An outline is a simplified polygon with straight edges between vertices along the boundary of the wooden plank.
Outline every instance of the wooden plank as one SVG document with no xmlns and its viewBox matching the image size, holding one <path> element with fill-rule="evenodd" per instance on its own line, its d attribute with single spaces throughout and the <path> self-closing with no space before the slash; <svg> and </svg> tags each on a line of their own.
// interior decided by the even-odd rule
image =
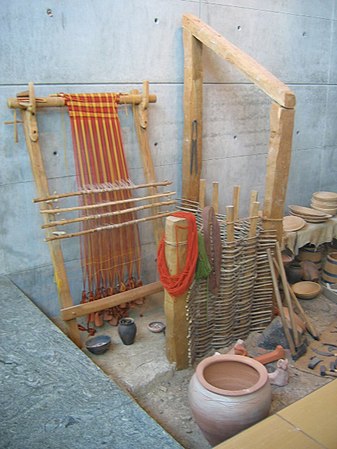
<svg viewBox="0 0 337 449">
<path fill-rule="evenodd" d="M 148 138 L 147 125 L 147 120 L 144 124 L 143 103 L 134 106 L 134 122 L 138 140 L 143 167 L 144 176 L 147 183 L 156 183 L 156 178 L 154 166 Z M 155 241 L 157 245 L 162 237 L 164 230 L 163 224 L 161 220 L 155 220 L 153 223 L 153 232 Z M 149 195 L 154 195 L 158 193 L 158 188 L 154 186 L 148 188 Z M 156 215 L 159 213 L 159 208 L 153 208 L 153 214 Z M 134 90 L 130 92 L 134 96 L 139 94 L 138 90 Z M 153 204 L 154 201 L 150 200 Z"/>
<path fill-rule="evenodd" d="M 98 312 L 106 309 L 112 307 L 144 297 L 163 291 L 163 287 L 160 281 L 149 284 L 130 290 L 110 296 L 106 297 L 90 302 L 61 309 L 61 318 L 66 321 L 83 316 L 85 316 L 91 313 Z"/>
<path fill-rule="evenodd" d="M 282 221 L 284 213 L 284 208 L 291 158 L 292 141 L 295 110 L 283 108 L 274 102 L 271 107 L 270 118 L 270 136 L 265 185 L 264 205 L 263 214 L 265 219 L 264 224 L 264 229 L 276 229 L 277 233 L 277 240 L 282 243 L 283 226 Z"/>
<path fill-rule="evenodd" d="M 321 445 L 313 440 L 291 424 L 287 422 L 279 416 L 273 415 L 226 441 L 218 445 L 213 449 L 288 449 L 322 449 Z"/>
<path fill-rule="evenodd" d="M 183 25 L 184 31 L 188 31 L 194 35 L 198 40 L 211 49 L 218 55 L 233 65 L 238 69 L 250 80 L 254 83 L 271 98 L 282 106 L 289 108 L 295 108 L 295 96 L 289 88 L 272 74 L 251 57 L 227 40 L 215 30 L 193 15 L 188 14 L 183 16 Z"/>
<path fill-rule="evenodd" d="M 164 307 L 166 319 L 166 354 L 169 362 L 176 364 L 176 369 L 180 370 L 188 367 L 188 342 L 187 338 L 188 330 L 188 323 L 186 315 L 186 301 L 187 293 L 177 297 L 173 297 L 164 289 Z M 165 247 L 165 256 L 167 265 L 170 275 L 177 274 L 179 267 L 180 269 L 185 265 L 187 246 L 187 221 L 183 218 L 170 216 L 166 219 L 165 234 L 166 242 L 170 242 Z M 179 225 L 179 231 L 176 230 Z"/>
<path fill-rule="evenodd" d="M 337 440 L 337 428 L 336 424 L 337 408 L 337 379 L 333 381 L 300 400 L 277 413 L 281 417 L 292 424 L 295 428 L 299 428 L 314 440 L 321 444 L 323 448 L 331 449 L 335 449 Z"/>
<path fill-rule="evenodd" d="M 203 89 L 202 52 L 202 44 L 188 30 L 184 29 L 183 32 L 184 56 L 184 98 L 183 102 L 184 114 L 184 128 L 183 149 L 182 172 L 182 197 L 194 201 L 199 201 L 199 184 L 202 166 L 202 101 Z"/>
<path fill-rule="evenodd" d="M 30 111 L 26 110 L 22 110 L 21 112 L 26 143 L 38 195 L 44 197 L 49 195 L 49 190 L 48 183 L 40 147 L 38 139 L 34 141 L 30 138 Z M 60 242 L 48 242 L 54 272 L 55 280 L 58 292 L 59 300 L 61 307 L 68 307 L 73 305 L 67 276 Z M 82 347 L 81 339 L 76 320 L 73 319 L 67 323 L 69 336 L 78 347 Z M 46 231 L 46 237 L 51 237 L 52 233 L 55 229 L 51 228 Z M 41 202 L 40 209 L 42 210 L 50 207 L 46 204 Z M 49 223 L 48 215 L 43 214 L 44 223 Z"/>
</svg>

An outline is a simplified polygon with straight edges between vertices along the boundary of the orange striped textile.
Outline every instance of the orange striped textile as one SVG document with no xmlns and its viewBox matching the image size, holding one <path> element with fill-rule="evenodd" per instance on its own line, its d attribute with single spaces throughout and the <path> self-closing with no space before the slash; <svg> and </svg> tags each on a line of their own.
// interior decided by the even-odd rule
<svg viewBox="0 0 337 449">
<path fill-rule="evenodd" d="M 114 93 L 104 93 L 100 94 L 63 94 L 69 114 L 71 127 L 77 181 L 78 187 L 89 190 L 99 186 L 122 183 L 129 180 L 129 175 L 124 150 L 120 123 L 118 115 L 119 95 Z M 111 230 L 106 230 L 81 237 L 81 254 L 83 277 L 83 288 L 82 301 L 97 299 L 141 284 L 140 275 L 140 245 L 138 227 L 134 225 Z M 92 204 L 132 198 L 131 190 L 114 192 L 94 193 L 90 195 L 84 195 L 80 200 L 84 204 Z M 82 229 L 91 229 L 110 224 L 125 222 L 136 218 L 135 214 L 129 213 L 111 217 L 92 220 L 83 223 Z M 97 214 L 107 212 L 107 208 L 98 209 Z M 125 209 L 131 206 L 127 205 L 118 206 L 118 209 Z M 117 209 L 117 205 L 109 208 L 111 212 Z M 89 215 L 88 211 L 84 211 L 83 215 Z M 94 317 L 89 317 L 92 322 Z"/>
</svg>

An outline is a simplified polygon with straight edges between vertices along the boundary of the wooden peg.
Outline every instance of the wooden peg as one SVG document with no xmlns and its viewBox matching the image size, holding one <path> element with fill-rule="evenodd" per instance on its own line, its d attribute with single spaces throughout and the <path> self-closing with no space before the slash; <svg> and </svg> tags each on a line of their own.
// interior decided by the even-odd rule
<svg viewBox="0 0 337 449">
<path fill-rule="evenodd" d="M 239 185 L 235 185 L 233 189 L 233 198 L 234 216 L 234 222 L 238 220 L 239 211 L 240 193 L 240 187 Z"/>
<path fill-rule="evenodd" d="M 251 215 L 249 216 L 250 221 L 249 236 L 250 238 L 255 236 L 256 234 L 256 232 L 258 217 L 259 202 L 254 201 L 250 206 Z"/>
<path fill-rule="evenodd" d="M 204 209 L 205 205 L 205 201 L 206 185 L 206 180 L 204 179 L 200 179 L 199 186 L 199 205 L 200 209 Z"/>
<path fill-rule="evenodd" d="M 254 214 L 252 212 L 253 203 L 258 201 L 258 192 L 254 190 L 252 190 L 250 196 L 250 204 L 249 217 L 252 217 Z"/>
<path fill-rule="evenodd" d="M 234 232 L 234 206 L 231 205 L 226 207 L 226 216 L 227 236 L 227 242 L 230 243 L 234 242 L 235 241 Z"/>
<path fill-rule="evenodd" d="M 213 182 L 212 185 L 213 190 L 212 191 L 212 205 L 215 214 L 218 214 L 219 208 L 218 199 L 218 195 L 219 183 L 217 182 Z"/>
</svg>

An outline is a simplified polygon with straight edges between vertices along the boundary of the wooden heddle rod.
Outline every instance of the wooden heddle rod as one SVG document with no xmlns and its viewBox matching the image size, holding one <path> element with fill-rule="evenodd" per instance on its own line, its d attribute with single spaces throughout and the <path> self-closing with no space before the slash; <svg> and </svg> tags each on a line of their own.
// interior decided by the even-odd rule
<svg viewBox="0 0 337 449">
<path fill-rule="evenodd" d="M 59 240 L 51 240 L 56 229 L 52 227 L 46 229 L 46 238 L 48 242 L 58 294 L 61 311 L 61 318 L 66 322 L 69 336 L 74 343 L 81 349 L 82 343 L 76 319 L 89 313 L 96 312 L 160 292 L 164 289 L 159 281 L 117 294 L 99 299 L 89 303 L 74 305 L 72 299 L 61 246 Z M 38 197 L 43 199 L 51 197 L 40 145 L 38 127 L 36 115 L 37 109 L 45 107 L 65 107 L 65 101 L 63 97 L 58 95 L 52 95 L 42 98 L 35 96 L 34 83 L 30 82 L 27 91 L 19 93 L 16 98 L 8 98 L 7 103 L 9 108 L 19 109 L 21 113 L 25 139 L 36 186 Z M 149 95 L 149 84 L 146 80 L 143 84 L 143 94 L 133 90 L 130 94 L 120 94 L 120 103 L 133 105 L 134 111 L 134 120 L 138 138 L 146 183 L 151 185 L 147 188 L 150 196 L 157 194 L 155 171 L 150 149 L 147 131 L 148 115 L 148 104 L 156 101 L 156 95 Z M 161 221 L 153 219 L 155 240 L 158 243 L 163 233 L 163 226 Z M 55 221 L 55 215 L 42 213 L 44 224 L 48 225 L 51 219 Z M 40 205 L 40 211 L 43 212 L 51 209 L 51 203 L 42 201 Z M 155 214 L 158 207 L 154 206 Z M 150 201 L 155 202 L 155 198 Z"/>
</svg>

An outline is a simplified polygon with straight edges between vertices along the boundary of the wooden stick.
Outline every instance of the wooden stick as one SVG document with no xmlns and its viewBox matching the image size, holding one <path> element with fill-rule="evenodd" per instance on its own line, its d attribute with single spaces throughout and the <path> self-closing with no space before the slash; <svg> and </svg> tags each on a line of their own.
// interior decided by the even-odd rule
<svg viewBox="0 0 337 449">
<path fill-rule="evenodd" d="M 130 290 L 110 296 L 86 303 L 63 308 L 61 310 L 61 318 L 66 321 L 83 316 L 85 316 L 91 313 L 97 312 L 128 302 L 157 293 L 163 290 L 163 287 L 160 281 L 159 281 Z"/>
<path fill-rule="evenodd" d="M 52 221 L 48 223 L 41 226 L 42 229 L 50 228 L 50 227 L 66 225 L 68 224 L 82 222 L 91 220 L 98 219 L 130 213 L 151 208 L 155 208 L 160 207 L 171 205 L 176 203 L 175 199 L 170 201 L 161 202 L 150 204 L 145 205 L 127 209 L 121 210 L 100 214 L 85 216 L 67 220 Z"/>
<path fill-rule="evenodd" d="M 293 331 L 295 345 L 298 347 L 300 343 L 295 319 L 294 313 L 288 288 L 287 287 L 287 280 L 285 271 L 282 259 L 282 257 L 279 244 L 276 241 L 276 258 L 278 262 L 279 268 L 279 274 L 280 274 L 284 292 L 285 297 L 287 306 L 289 310 L 289 314 L 291 326 Z"/>
<path fill-rule="evenodd" d="M 252 190 L 250 196 L 250 206 L 249 215 L 250 217 L 254 215 L 252 212 L 252 208 L 254 207 L 254 202 L 257 202 L 258 200 L 258 192 L 254 190 Z"/>
<path fill-rule="evenodd" d="M 215 214 L 218 214 L 219 210 L 218 198 L 219 184 L 218 182 L 213 182 L 212 185 L 213 189 L 212 190 L 212 205 Z"/>
<path fill-rule="evenodd" d="M 249 238 L 256 236 L 256 232 L 258 217 L 259 204 L 261 203 L 255 201 L 255 202 L 252 203 L 250 207 L 251 213 L 250 219 Z"/>
<path fill-rule="evenodd" d="M 36 98 L 36 108 L 47 107 L 65 107 L 65 99 L 58 94 L 53 94 L 45 97 Z M 26 109 L 29 105 L 29 96 L 23 96 L 25 97 L 10 98 L 6 101 L 9 108 L 13 108 Z M 140 94 L 127 94 L 121 93 L 119 104 L 134 104 L 136 105 L 141 103 L 144 97 Z M 154 104 L 157 100 L 156 95 L 150 93 L 149 98 L 149 102 Z"/>
<path fill-rule="evenodd" d="M 156 198 L 171 196 L 177 193 L 175 192 L 168 192 L 164 193 L 153 195 L 142 197 L 138 197 L 115 201 L 109 202 L 92 204 L 80 206 L 76 206 L 67 208 L 47 209 L 41 211 L 42 214 L 48 214 L 65 213 L 74 211 L 79 210 L 85 210 L 111 206 L 122 204 L 137 202 L 151 199 Z"/>
<path fill-rule="evenodd" d="M 234 206 L 227 206 L 226 209 L 226 216 L 227 236 L 227 242 L 230 243 L 234 242 L 235 241 L 234 228 Z"/>
<path fill-rule="evenodd" d="M 240 193 L 240 187 L 239 185 L 235 185 L 233 189 L 233 197 L 234 215 L 234 221 L 235 223 L 238 219 L 239 211 Z"/>
<path fill-rule="evenodd" d="M 205 205 L 205 201 L 206 185 L 206 179 L 200 179 L 199 186 L 199 205 L 200 209 L 204 209 Z"/>
<path fill-rule="evenodd" d="M 101 193 L 120 191 L 128 190 L 132 190 L 146 188 L 160 186 L 167 186 L 173 183 L 170 181 L 161 181 L 159 182 L 153 182 L 144 184 L 119 186 L 118 185 L 110 187 L 99 188 L 95 188 L 73 192 L 69 192 L 67 193 L 50 195 L 46 197 L 37 198 L 33 200 L 34 203 L 43 202 L 48 202 L 54 200 L 71 197 Z"/>
<path fill-rule="evenodd" d="M 272 277 L 272 281 L 277 304 L 279 311 L 282 324 L 287 341 L 292 355 L 296 355 L 295 345 L 290 333 L 285 316 L 279 290 L 273 262 L 270 248 L 267 248 L 267 253 L 269 265 Z"/>
<path fill-rule="evenodd" d="M 291 297 L 298 311 L 298 314 L 304 323 L 307 329 L 313 337 L 318 339 L 319 338 L 319 334 L 316 328 L 308 316 L 304 311 L 289 283 L 287 282 L 288 289 Z M 276 260 L 274 258 L 274 263 L 277 270 L 280 272 L 279 267 L 279 266 Z"/>
<path fill-rule="evenodd" d="M 57 235 L 45 239 L 46 242 L 76 237 L 83 235 L 89 234 L 122 227 L 132 225 L 139 223 L 163 218 L 168 216 L 173 213 L 168 211 L 163 213 L 152 216 L 142 218 L 128 221 L 129 222 L 120 223 L 109 225 L 103 226 L 96 228 L 82 231 L 68 234 Z"/>
</svg>

